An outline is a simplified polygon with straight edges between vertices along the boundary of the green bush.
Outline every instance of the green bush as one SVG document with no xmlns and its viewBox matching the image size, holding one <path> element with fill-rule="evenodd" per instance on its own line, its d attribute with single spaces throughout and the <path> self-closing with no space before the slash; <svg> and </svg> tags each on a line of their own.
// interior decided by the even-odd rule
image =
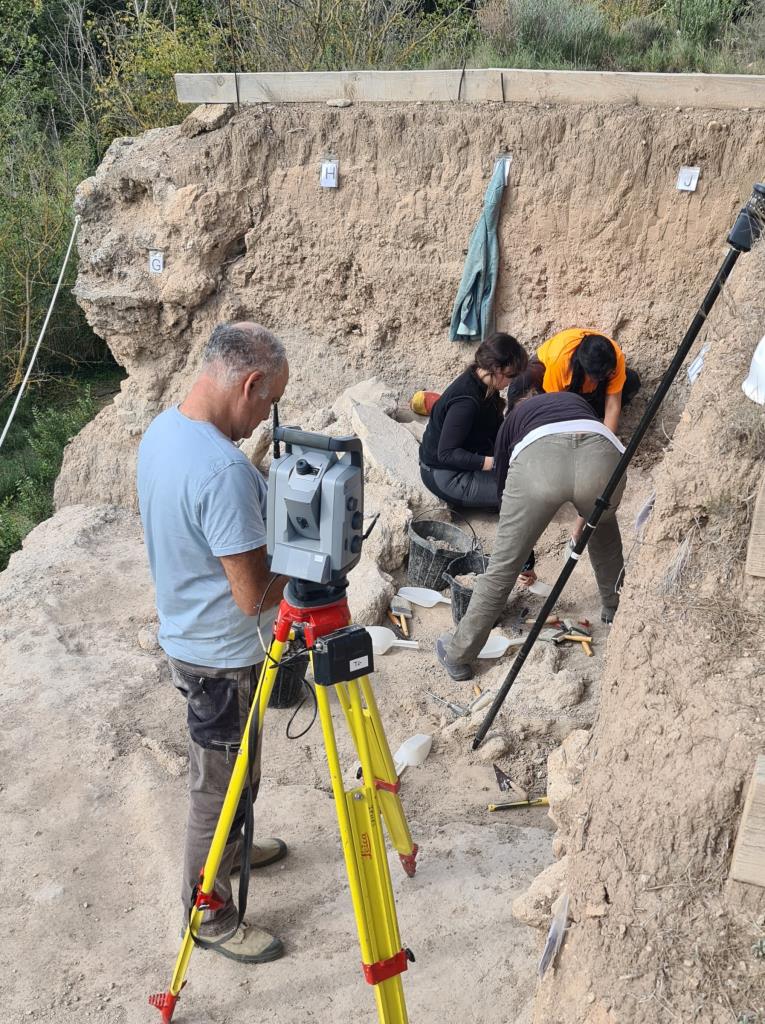
<svg viewBox="0 0 765 1024">
<path fill-rule="evenodd" d="M 526 52 L 538 59 L 577 67 L 598 65 L 608 48 L 609 33 L 606 15 L 596 4 L 587 2 L 573 3 L 568 0 L 548 0 L 544 4 L 534 0 L 511 0 L 506 6 L 505 35 L 503 48 L 510 52 Z"/>
<path fill-rule="evenodd" d="M 664 9 L 664 16 L 669 25 L 675 29 L 679 34 L 696 43 L 707 44 L 714 42 L 721 43 L 735 19 L 743 14 L 750 5 L 740 0 L 668 0 Z"/>
<path fill-rule="evenodd" d="M 20 547 L 23 539 L 30 530 L 53 512 L 53 486 L 61 464 L 65 446 L 95 414 L 96 406 L 91 396 L 89 386 L 80 386 L 78 397 L 66 404 L 43 407 L 33 406 L 27 417 L 27 426 L 18 425 L 15 421 L 2 450 L 2 474 L 0 478 L 0 570 L 5 568 L 12 553 Z"/>
<path fill-rule="evenodd" d="M 631 54 L 643 54 L 656 45 L 663 46 L 671 39 L 671 32 L 667 25 L 654 15 L 636 15 L 624 22 L 620 32 L 622 46 Z"/>
</svg>

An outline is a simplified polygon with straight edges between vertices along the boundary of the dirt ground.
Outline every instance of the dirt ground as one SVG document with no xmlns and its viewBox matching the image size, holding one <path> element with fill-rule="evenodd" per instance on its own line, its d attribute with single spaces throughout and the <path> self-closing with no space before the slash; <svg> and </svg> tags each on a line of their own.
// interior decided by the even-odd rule
<svg viewBox="0 0 765 1024">
<path fill-rule="evenodd" d="M 13 904 L 0 954 L 4 993 L 4 1020 L 124 1024 L 152 1019 L 147 994 L 165 989 L 178 947 L 180 855 L 186 807 L 184 712 L 154 641 L 153 597 L 137 516 L 124 509 L 72 506 L 35 529 L 0 580 L 3 731 L 0 740 L 5 768 L 0 798 L 5 884 Z M 455 729 L 424 691 L 467 702 L 471 685 L 452 683 L 434 662 L 433 639 L 452 624 L 449 607 L 415 611 L 413 629 L 422 651 L 395 650 L 377 660 L 374 682 L 392 750 L 414 732 L 433 733 L 435 745 L 425 766 L 404 773 L 402 799 L 420 854 L 417 876 L 407 880 L 394 857 L 390 858 L 403 940 L 418 957 L 403 980 L 410 1017 L 422 1024 L 441 1022 L 446 1010 L 457 1019 L 485 1024 L 529 1024 L 541 936 L 512 919 L 511 902 L 551 860 L 552 826 L 543 808 L 490 815 L 485 805 L 499 796 L 490 760 Z M 295 742 L 284 736 L 290 712 L 272 710 L 265 724 L 264 782 L 257 804 L 256 831 L 286 839 L 290 858 L 252 877 L 249 915 L 285 941 L 286 956 L 272 965 L 244 968 L 209 953 L 196 952 L 176 1018 L 179 1022 L 314 1021 L 376 1020 L 373 996 L 363 979 L 319 727 Z M 581 566 L 563 597 L 561 611 L 594 621 L 595 657 L 589 661 L 579 649 L 534 652 L 492 733 L 505 738 L 500 765 L 535 796 L 545 792 L 545 756 L 565 731 L 594 717 L 607 631 L 599 622 L 595 585 L 588 565 Z M 529 709 L 527 698 L 537 681 L 569 668 L 587 675 L 586 693 L 570 721 Z M 567 516 L 562 512 L 538 545 L 540 577 L 552 582 L 560 564 Z M 645 471 L 633 472 L 621 515 L 628 552 L 634 515 L 652 488 Z M 481 664 L 478 681 L 484 688 L 500 681 L 510 664 L 510 656 Z M 503 625 L 509 634 L 521 608 L 538 609 L 541 598 L 515 594 Z M 478 515 L 473 523 L 491 550 L 492 518 Z M 350 773 L 355 759 L 341 731 L 340 753 Z"/>
</svg>

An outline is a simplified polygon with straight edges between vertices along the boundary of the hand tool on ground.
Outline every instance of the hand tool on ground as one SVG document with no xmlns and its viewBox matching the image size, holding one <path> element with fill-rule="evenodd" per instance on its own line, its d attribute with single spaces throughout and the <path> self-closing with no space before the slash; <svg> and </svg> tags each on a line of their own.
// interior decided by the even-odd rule
<svg viewBox="0 0 765 1024">
<path fill-rule="evenodd" d="M 390 628 L 382 626 L 366 626 L 365 628 L 372 638 L 373 652 L 380 655 L 387 653 L 393 647 L 399 647 L 418 650 L 420 649 L 419 641 L 407 640 L 398 639 Z"/>
<path fill-rule="evenodd" d="M 568 893 L 562 893 L 554 903 L 552 909 L 554 913 L 543 952 L 538 965 L 538 975 L 541 979 L 549 967 L 554 963 L 564 938 L 568 921 L 569 897 Z"/>
<path fill-rule="evenodd" d="M 493 699 L 493 691 L 487 690 L 475 697 L 468 706 L 468 710 L 470 714 L 487 706 Z"/>
<path fill-rule="evenodd" d="M 593 657 L 594 653 L 590 642 L 586 640 L 582 641 L 582 646 L 584 651 L 588 657 Z"/>
<path fill-rule="evenodd" d="M 765 227 L 765 184 L 756 183 L 748 201 L 741 209 L 727 237 L 728 251 L 655 391 L 647 403 L 643 413 L 629 441 L 602 492 L 596 500 L 577 541 L 567 553 L 566 561 L 549 595 L 544 601 L 537 618 L 500 687 L 492 705 L 473 739 L 472 749 L 478 749 L 489 731 L 493 722 L 523 666 L 546 620 L 559 598 L 586 548 L 604 513 L 613 509 L 612 500 L 628 468 L 701 330 L 707 324 L 709 315 L 741 254 L 749 252 L 761 236 Z"/>
<path fill-rule="evenodd" d="M 444 706 L 455 715 L 461 717 L 466 716 L 469 712 L 468 708 L 455 702 L 447 700 L 428 690 L 425 690 L 426 694 L 432 699 Z"/>
<path fill-rule="evenodd" d="M 575 634 L 586 637 L 590 640 L 592 636 L 591 628 L 585 629 L 579 625 L 575 625 L 569 620 L 564 620 L 564 624 L 569 634 Z"/>
<path fill-rule="evenodd" d="M 502 793 L 512 793 L 521 801 L 528 801 L 528 793 L 515 783 L 508 774 L 503 771 L 495 762 L 493 766 L 498 787 Z"/>
<path fill-rule="evenodd" d="M 566 634 L 565 627 L 561 627 L 542 630 L 538 635 L 540 640 L 558 644 Z"/>
<path fill-rule="evenodd" d="M 399 589 L 398 595 L 406 599 L 412 603 L 427 608 L 431 608 L 439 604 L 451 605 L 451 600 L 437 591 L 427 588 L 405 586 Z"/>
<path fill-rule="evenodd" d="M 387 612 L 387 617 L 391 624 L 393 631 L 398 639 L 405 639 L 403 632 L 401 628 L 400 624 L 389 608 Z"/>
<path fill-rule="evenodd" d="M 499 803 L 495 804 L 491 803 L 486 806 L 489 811 L 498 811 L 523 808 L 532 807 L 537 807 L 550 806 L 547 796 L 539 798 L 528 800 Z"/>
<path fill-rule="evenodd" d="M 407 639 L 410 635 L 409 624 L 408 620 L 412 620 L 412 607 L 410 602 L 399 594 L 393 597 L 391 604 L 391 610 L 394 616 L 399 618 L 401 627 Z"/>
<path fill-rule="evenodd" d="M 545 625 L 557 626 L 558 628 L 562 627 L 563 623 L 557 615 L 553 614 L 548 616 L 545 621 Z M 525 625 L 533 625 L 536 620 L 532 618 L 526 618 L 523 620 Z M 527 613 L 528 609 L 525 610 Z"/>
</svg>

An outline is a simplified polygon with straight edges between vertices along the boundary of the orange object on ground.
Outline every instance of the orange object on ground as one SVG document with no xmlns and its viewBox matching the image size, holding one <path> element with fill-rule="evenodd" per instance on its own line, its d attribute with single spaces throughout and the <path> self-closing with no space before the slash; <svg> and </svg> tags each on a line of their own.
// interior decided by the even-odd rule
<svg viewBox="0 0 765 1024">
<path fill-rule="evenodd" d="M 593 329 L 572 328 L 557 333 L 541 345 L 537 351 L 537 357 L 545 366 L 543 386 L 545 392 L 559 392 L 567 390 L 571 382 L 572 376 L 570 365 L 572 354 L 587 334 L 597 334 L 607 338 L 614 347 L 617 361 L 615 373 L 607 383 L 606 394 L 616 394 L 623 390 L 626 379 L 626 360 L 623 352 L 617 343 L 600 331 Z M 590 393 L 596 390 L 597 383 L 587 376 L 583 386 L 583 393 Z"/>
<path fill-rule="evenodd" d="M 410 401 L 410 409 L 418 415 L 425 416 L 429 416 L 433 407 L 441 396 L 440 393 L 429 391 L 420 390 L 415 392 Z"/>
</svg>

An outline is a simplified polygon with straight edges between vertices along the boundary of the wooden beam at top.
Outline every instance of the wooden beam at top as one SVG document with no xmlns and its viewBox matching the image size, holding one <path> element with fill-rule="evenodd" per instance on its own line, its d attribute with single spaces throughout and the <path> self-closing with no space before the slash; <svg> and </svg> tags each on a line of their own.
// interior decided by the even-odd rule
<svg viewBox="0 0 765 1024">
<path fill-rule="evenodd" d="M 288 103 L 305 103 L 344 99 L 356 102 L 452 102 L 481 103 L 485 102 L 641 104 L 647 106 L 679 106 L 689 108 L 765 109 L 765 76 L 561 71 L 493 68 L 433 71 L 356 71 L 243 74 L 176 74 L 177 99 L 183 103 Z"/>
</svg>

